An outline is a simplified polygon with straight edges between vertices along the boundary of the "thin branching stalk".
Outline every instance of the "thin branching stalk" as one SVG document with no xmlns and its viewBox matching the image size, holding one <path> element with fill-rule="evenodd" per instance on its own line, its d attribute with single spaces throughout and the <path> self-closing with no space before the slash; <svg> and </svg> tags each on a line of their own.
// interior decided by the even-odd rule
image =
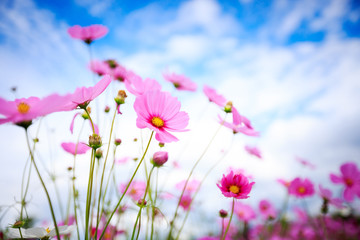
<svg viewBox="0 0 360 240">
<path fill-rule="evenodd" d="M 89 236 L 89 230 L 90 212 L 91 202 L 92 190 L 93 176 L 95 161 L 95 151 L 96 150 L 92 149 L 90 165 L 89 174 L 88 186 L 87 193 L 86 207 L 85 214 L 85 240 L 88 240 Z"/>
<path fill-rule="evenodd" d="M 234 211 L 235 202 L 235 198 L 233 198 L 232 207 L 230 218 L 226 229 L 224 234 L 222 240 L 225 240 L 227 234 L 229 230 L 230 226 Z"/>
</svg>

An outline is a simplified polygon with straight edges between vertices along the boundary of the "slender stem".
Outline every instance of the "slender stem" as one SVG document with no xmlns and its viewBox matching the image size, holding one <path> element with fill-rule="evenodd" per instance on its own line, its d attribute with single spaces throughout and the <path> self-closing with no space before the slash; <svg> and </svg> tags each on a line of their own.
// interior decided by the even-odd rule
<svg viewBox="0 0 360 240">
<path fill-rule="evenodd" d="M 39 170 L 37 167 L 30 145 L 28 133 L 27 129 L 25 129 L 26 139 L 28 147 L 29 153 L 30 151 L 31 160 L 38 175 L 40 181 L 42 185 L 46 195 L 49 205 L 51 213 L 55 228 L 57 238 L 60 239 L 59 229 L 58 228 L 55 215 L 51 201 L 48 191 L 42 178 Z"/>
<path fill-rule="evenodd" d="M 22 233 L 21 228 L 19 228 L 19 233 L 22 240 L 23 238 L 23 237 Z"/>
<path fill-rule="evenodd" d="M 188 183 L 196 167 L 207 151 L 221 128 L 222 127 L 225 120 L 225 118 L 222 123 L 216 131 L 215 133 L 206 147 L 198 159 L 195 163 L 190 172 L 187 178 L 178 201 L 178 202 L 174 215 L 170 224 L 170 228 L 167 240 L 170 240 L 171 238 L 172 232 L 174 225 L 175 220 L 177 216 L 178 211 L 180 204 L 182 198 Z"/>
<path fill-rule="evenodd" d="M 222 217 L 222 223 L 220 236 L 220 240 L 222 240 L 223 235 L 224 231 L 224 225 L 225 219 L 226 218 Z"/>
<path fill-rule="evenodd" d="M 100 240 L 102 239 L 109 224 L 113 216 L 120 205 L 120 204 L 128 189 L 136 174 L 140 166 L 143 161 L 148 149 L 150 145 L 150 143 L 154 133 L 154 131 L 152 131 L 151 134 L 149 141 L 141 159 L 134 172 L 127 186 L 119 200 L 113 211 L 109 217 L 108 221 L 107 221 L 105 226 L 99 239 Z"/>
<path fill-rule="evenodd" d="M 224 234 L 222 240 L 225 240 L 227 234 L 229 230 L 230 226 L 234 211 L 235 202 L 235 198 L 233 198 L 232 207 L 230 218 L 226 229 Z"/>
<path fill-rule="evenodd" d="M 93 134 L 95 134 L 95 129 L 93 121 L 90 115 L 90 114 L 86 108 L 85 106 L 84 110 L 87 114 L 91 123 Z"/>
<path fill-rule="evenodd" d="M 101 200 L 102 192 L 102 188 L 104 177 L 106 166 L 110 148 L 113 129 L 115 119 L 117 110 L 115 109 L 112 121 L 109 138 L 107 151 L 106 156 L 104 162 L 103 170 L 102 172 L 100 184 L 99 191 L 98 203 L 97 208 L 97 217 L 95 234 L 94 238 L 97 239 L 97 233 L 100 220 L 100 214 L 101 216 L 100 209 Z"/>
<path fill-rule="evenodd" d="M 89 176 L 87 194 L 85 218 L 85 240 L 87 240 L 89 236 L 89 224 L 91 201 L 92 191 L 93 175 L 95 160 L 95 151 L 96 150 L 92 149 L 91 159 L 90 163 Z"/>
</svg>

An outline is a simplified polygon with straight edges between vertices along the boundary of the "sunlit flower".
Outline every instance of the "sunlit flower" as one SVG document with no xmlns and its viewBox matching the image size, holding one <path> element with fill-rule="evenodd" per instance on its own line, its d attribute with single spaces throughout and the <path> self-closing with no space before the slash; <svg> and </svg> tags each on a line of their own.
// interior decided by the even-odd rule
<svg viewBox="0 0 360 240">
<path fill-rule="evenodd" d="M 63 142 L 61 145 L 62 147 L 65 151 L 74 155 L 79 154 L 84 154 L 90 149 L 92 149 L 89 146 L 84 143 L 81 143 L 81 142 L 77 144 L 72 142 Z"/>
<path fill-rule="evenodd" d="M 196 91 L 197 87 L 197 84 L 193 82 L 187 77 L 186 76 L 174 73 L 163 73 L 163 76 L 165 80 L 172 83 L 176 89 L 180 90 L 189 91 Z"/>
<path fill-rule="evenodd" d="M 249 221 L 256 218 L 256 216 L 255 212 L 251 206 L 247 204 L 244 204 L 240 202 L 235 202 L 234 211 L 234 212 L 236 215 L 240 220 L 248 222 Z"/>
<path fill-rule="evenodd" d="M 319 194 L 323 199 L 323 200 L 332 205 L 336 206 L 337 208 L 341 208 L 342 206 L 342 200 L 338 198 L 334 198 L 333 199 L 331 190 L 327 189 L 322 187 L 322 185 L 319 185 Z"/>
<path fill-rule="evenodd" d="M 103 61 L 93 60 L 92 60 L 88 66 L 91 71 L 99 76 L 104 76 L 102 75 L 110 74 L 111 72 L 111 70 L 107 63 Z"/>
<path fill-rule="evenodd" d="M 55 237 L 56 236 L 56 232 L 55 228 L 51 230 L 49 228 L 37 227 L 33 227 L 35 228 L 22 229 L 24 228 L 19 229 L 21 230 L 22 238 L 34 238 L 39 239 Z M 73 231 L 74 231 L 76 227 L 75 225 L 70 225 L 72 226 L 58 226 L 59 234 L 61 235 L 65 235 L 69 234 Z M 6 235 L 10 238 L 21 238 L 21 236 L 18 228 L 9 228 L 8 235 Z"/>
<path fill-rule="evenodd" d="M 159 152 L 155 152 L 153 155 L 152 161 L 155 166 L 159 167 L 166 163 L 168 160 L 168 152 L 164 151 L 157 151 Z"/>
<path fill-rule="evenodd" d="M 269 201 L 264 199 L 259 202 L 259 208 L 261 215 L 266 219 L 270 219 L 268 218 L 274 219 L 276 216 L 276 211 L 274 207 Z"/>
<path fill-rule="evenodd" d="M 110 76 L 109 75 L 105 75 L 95 86 L 91 87 L 85 87 L 77 88 L 74 93 L 70 94 L 67 95 L 68 103 L 64 109 L 68 110 L 74 109 L 78 107 L 86 107 L 89 103 L 91 101 L 101 94 L 108 86 L 112 80 Z"/>
<path fill-rule="evenodd" d="M 249 198 L 249 194 L 255 182 L 251 182 L 250 184 L 248 178 L 241 174 L 235 174 L 231 171 L 230 173 L 225 176 L 224 174 L 219 185 L 218 183 L 217 185 L 225 197 L 232 197 L 238 199 L 244 199 Z"/>
<path fill-rule="evenodd" d="M 360 172 L 355 163 L 349 162 L 350 163 L 345 163 L 340 167 L 341 175 L 339 176 L 334 174 L 330 174 L 330 178 L 333 183 L 338 184 L 342 184 L 346 187 L 344 191 L 343 196 L 346 201 L 353 201 L 353 200 L 356 194 L 360 197 Z"/>
<path fill-rule="evenodd" d="M 187 113 L 183 111 L 179 111 L 181 106 L 180 102 L 176 98 L 171 96 L 168 92 L 153 91 L 149 91 L 144 93 L 143 95 L 137 97 L 134 104 L 134 108 L 137 114 L 137 119 L 136 123 L 138 128 L 148 128 L 156 132 L 155 138 L 159 141 L 166 143 L 175 141 L 179 141 L 176 137 L 168 132 L 181 132 L 186 131 L 185 128 L 188 124 L 189 118 Z"/>
<path fill-rule="evenodd" d="M 254 129 L 249 119 L 248 119 L 244 116 L 240 115 L 238 111 L 235 107 L 232 107 L 232 113 L 233 119 L 232 123 L 228 122 L 227 122 L 219 116 L 219 122 L 225 126 L 225 127 L 230 128 L 233 132 L 234 134 L 239 133 L 239 132 L 249 136 L 254 136 L 256 137 L 260 135 L 260 133 Z"/>
<path fill-rule="evenodd" d="M 89 44 L 93 42 L 95 40 L 100 38 L 104 36 L 108 33 L 108 28 L 102 25 L 95 24 L 90 26 L 84 27 L 77 25 L 70 27 L 68 30 L 69 35 L 73 38 L 82 40 L 86 43 Z"/>
<path fill-rule="evenodd" d="M 289 192 L 290 194 L 301 198 L 314 195 L 315 190 L 314 192 L 314 187 L 312 183 L 309 179 L 305 178 L 305 179 L 296 178 L 292 181 L 291 182 L 289 188 Z"/>
<path fill-rule="evenodd" d="M 184 194 L 181 199 L 179 204 L 185 211 L 189 210 L 191 205 L 192 199 L 190 195 L 188 194 Z"/>
<path fill-rule="evenodd" d="M 146 183 L 142 181 L 134 181 L 136 180 L 132 181 L 126 193 L 126 195 L 130 196 L 136 203 L 143 195 L 144 195 L 146 187 Z M 123 192 L 124 192 L 127 186 L 127 184 L 121 184 L 120 187 L 120 191 Z"/>
<path fill-rule="evenodd" d="M 159 91 L 161 90 L 161 86 L 156 80 L 147 78 L 148 79 L 142 80 L 142 78 L 136 74 L 132 72 L 128 72 L 126 77 L 125 80 L 125 86 L 128 91 L 136 96 L 139 96 L 143 94 L 148 91 L 154 91 L 158 90 Z"/>
<path fill-rule="evenodd" d="M 214 102 L 216 104 L 221 107 L 224 107 L 226 104 L 227 100 L 221 95 L 216 92 L 216 90 L 206 85 L 203 86 L 203 91 L 204 93 L 208 98 L 210 102 Z"/>
<path fill-rule="evenodd" d="M 30 121 L 37 118 L 37 117 L 44 116 L 51 113 L 65 110 L 63 106 L 66 106 L 68 101 L 66 97 L 57 94 L 53 94 L 41 99 L 36 97 L 33 97 L 16 99 L 13 101 L 8 101 L 0 97 L 0 114 L 6 117 L 0 119 L 0 124 L 11 122 L 16 124 L 27 121 Z"/>
<path fill-rule="evenodd" d="M 115 80 L 117 80 L 121 82 L 124 82 L 128 74 L 128 73 L 127 69 L 123 66 L 122 65 L 118 65 L 113 69 L 111 69 L 111 74 Z"/>
<path fill-rule="evenodd" d="M 185 183 L 186 185 L 185 192 L 190 193 L 192 193 L 196 191 L 200 185 L 200 181 L 195 179 L 188 181 L 187 185 L 186 182 L 186 180 L 183 180 L 176 184 L 175 187 L 176 188 L 182 191 L 184 189 Z"/>
<path fill-rule="evenodd" d="M 246 146 L 244 147 L 246 151 L 250 154 L 255 156 L 261 159 L 262 159 L 262 156 L 260 150 L 256 147 Z"/>
</svg>

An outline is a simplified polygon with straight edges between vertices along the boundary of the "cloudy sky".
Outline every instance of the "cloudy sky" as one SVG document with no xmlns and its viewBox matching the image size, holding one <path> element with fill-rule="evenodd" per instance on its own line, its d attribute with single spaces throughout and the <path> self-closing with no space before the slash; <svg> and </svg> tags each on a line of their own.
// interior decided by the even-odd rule
<svg viewBox="0 0 360 240">
<path fill-rule="evenodd" d="M 175 174 L 179 178 L 184 177 L 217 128 L 217 114 L 222 113 L 214 106 L 209 105 L 202 92 L 202 86 L 206 84 L 215 88 L 234 104 L 240 112 L 251 120 L 255 129 L 261 132 L 261 137 L 255 138 L 239 135 L 233 136 L 229 130 L 222 129 L 206 161 L 216 161 L 216 154 L 232 146 L 225 163 L 216 170 L 206 186 L 211 188 L 228 166 L 244 168 L 256 178 L 255 199 L 265 198 L 271 187 L 282 198 L 282 188 L 276 184 L 276 178 L 312 177 L 315 183 L 330 186 L 328 172 L 338 172 L 338 168 L 342 163 L 350 161 L 360 164 L 360 7 L 357 1 L 343 0 L 305 0 L 301 1 L 283 0 L 266 1 L 242 0 L 218 1 L 214 0 L 162 1 L 69 0 L 59 1 L 7 0 L 0 2 L 0 96 L 10 100 L 16 97 L 45 96 L 54 92 L 64 93 L 71 92 L 77 87 L 93 85 L 91 74 L 87 68 L 89 57 L 88 50 L 84 44 L 69 37 L 66 30 L 72 25 L 103 24 L 109 28 L 109 34 L 93 43 L 93 52 L 96 59 L 114 59 L 143 77 L 154 78 L 181 100 L 183 107 L 191 115 L 190 132 L 177 135 L 181 140 L 191 142 L 180 149 L 187 149 L 181 160 L 177 159 L 184 168 Z M 1 191 L 0 204 L 9 205 L 19 198 L 19 181 L 26 158 L 24 135 L 21 129 L 10 125 L 2 125 L 0 129 L 1 133 L 0 144 L 3 166 L 0 173 L 3 179 L 0 184 Z M 67 132 L 73 113 L 64 113 L 49 117 L 44 120 L 51 133 L 46 136 L 54 140 L 53 148 L 58 150 L 59 142 L 76 140 Z M 196 93 L 177 92 L 161 78 L 164 71 L 172 71 L 186 75 L 199 85 Z M 130 98 L 122 113 L 129 116 L 129 122 L 124 121 L 119 124 L 118 136 L 137 137 L 130 129 L 136 130 Z M 258 146 L 263 154 L 263 161 L 247 155 L 243 148 L 247 144 Z M 315 170 L 304 169 L 294 158 L 302 157 L 317 166 Z M 200 178 L 207 169 L 204 162 L 197 174 Z M 122 85 L 114 83 L 110 91 L 116 92 Z M 55 155 L 54 160 L 68 155 Z M 214 195 L 220 195 L 217 189 L 213 188 Z M 222 204 L 210 203 L 221 209 Z M 10 89 L 15 86 L 17 90 L 15 94 Z M 108 92 L 107 99 L 112 99 Z M 47 158 L 50 153 L 42 156 Z"/>
</svg>

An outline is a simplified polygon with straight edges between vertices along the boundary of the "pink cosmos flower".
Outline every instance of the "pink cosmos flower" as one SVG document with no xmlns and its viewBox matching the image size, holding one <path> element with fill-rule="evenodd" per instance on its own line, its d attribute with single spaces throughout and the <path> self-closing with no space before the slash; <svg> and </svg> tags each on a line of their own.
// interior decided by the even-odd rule
<svg viewBox="0 0 360 240">
<path fill-rule="evenodd" d="M 238 199 L 244 199 L 249 198 L 249 194 L 255 182 L 253 182 L 249 183 L 249 180 L 244 175 L 240 174 L 235 174 L 231 171 L 230 173 L 225 176 L 224 174 L 219 185 L 218 183 L 217 185 L 225 197 L 232 197 Z"/>
<path fill-rule="evenodd" d="M 105 62 L 104 61 L 92 60 L 88 66 L 91 71 L 99 76 L 104 76 L 102 75 L 110 74 L 111 72 L 111 70 L 108 64 Z"/>
<path fill-rule="evenodd" d="M 226 104 L 227 100 L 221 95 L 216 92 L 216 90 L 206 85 L 203 86 L 203 91 L 204 93 L 208 98 L 210 102 L 214 102 L 216 104 L 221 107 L 224 107 Z"/>
<path fill-rule="evenodd" d="M 295 159 L 304 166 L 306 166 L 312 169 L 315 169 L 316 168 L 315 165 L 304 159 L 299 157 L 296 157 Z"/>
<path fill-rule="evenodd" d="M 273 220 L 276 216 L 276 211 L 273 205 L 267 200 L 261 200 L 259 203 L 259 209 L 262 216 L 266 219 L 272 218 Z"/>
<path fill-rule="evenodd" d="M 135 202 L 136 202 L 143 197 L 146 189 L 146 183 L 142 181 L 134 181 L 136 180 L 132 181 L 126 193 L 126 195 L 130 196 Z M 127 184 L 121 184 L 120 187 L 120 191 L 123 192 L 124 192 L 127 186 Z"/>
<path fill-rule="evenodd" d="M 186 211 L 190 209 L 190 207 L 192 200 L 191 196 L 188 194 L 184 194 L 181 199 L 179 205 Z"/>
<path fill-rule="evenodd" d="M 127 75 L 125 79 L 125 86 L 127 90 L 131 93 L 136 96 L 139 96 L 143 94 L 148 91 L 160 91 L 161 87 L 159 83 L 155 80 L 151 79 L 148 78 L 143 81 L 140 76 L 130 71 Z"/>
<path fill-rule="evenodd" d="M 293 195 L 297 197 L 302 198 L 313 195 L 315 191 L 314 192 L 314 187 L 312 183 L 309 179 L 306 178 L 303 180 L 299 178 L 296 178 L 292 181 L 291 182 L 289 188 L 289 194 Z"/>
<path fill-rule="evenodd" d="M 8 101 L 0 97 L 0 115 L 6 116 L 4 118 L 0 118 L 0 124 L 11 122 L 17 124 L 23 122 L 30 121 L 38 117 L 43 116 L 55 112 L 67 110 L 63 107 L 67 105 L 67 98 L 63 96 L 57 94 L 53 94 L 41 99 L 36 97 L 33 97 L 16 99 L 13 101 Z"/>
<path fill-rule="evenodd" d="M 112 68 L 111 74 L 115 80 L 117 80 L 121 82 L 124 82 L 128 74 L 128 73 L 127 69 L 123 66 L 121 65 L 117 65 L 113 70 Z"/>
<path fill-rule="evenodd" d="M 168 132 L 179 132 L 188 131 L 184 129 L 188 125 L 189 117 L 187 113 L 183 111 L 179 111 L 181 106 L 180 102 L 176 98 L 171 96 L 168 92 L 153 91 L 149 91 L 144 93 L 143 95 L 137 97 L 134 103 L 134 108 L 137 114 L 137 119 L 136 123 L 138 128 L 148 128 L 156 132 L 155 138 L 161 142 L 167 143 L 179 140 Z"/>
<path fill-rule="evenodd" d="M 261 159 L 262 159 L 261 153 L 259 149 L 257 147 L 245 146 L 245 150 L 250 154 L 255 156 Z"/>
<path fill-rule="evenodd" d="M 338 198 L 334 198 L 332 197 L 332 193 L 329 189 L 323 188 L 320 184 L 319 186 L 319 193 L 322 198 L 330 204 L 336 206 L 337 208 L 341 208 L 342 206 L 342 200 Z"/>
<path fill-rule="evenodd" d="M 168 152 L 162 151 L 158 151 L 153 154 L 153 160 L 152 160 L 154 165 L 158 167 L 163 165 L 164 164 L 168 161 Z"/>
<path fill-rule="evenodd" d="M 196 91 L 197 87 L 196 83 L 193 82 L 187 77 L 186 76 L 174 73 L 163 73 L 163 76 L 166 81 L 173 83 L 174 87 L 179 90 L 190 91 Z"/>
<path fill-rule="evenodd" d="M 248 222 L 249 221 L 256 218 L 256 216 L 255 212 L 251 206 L 249 205 L 238 202 L 235 202 L 234 211 L 234 212 L 236 215 L 240 220 Z"/>
<path fill-rule="evenodd" d="M 115 161 L 116 164 L 124 164 L 128 162 L 129 159 L 130 161 L 131 157 L 126 156 L 128 157 L 123 157 L 116 160 Z"/>
<path fill-rule="evenodd" d="M 278 182 L 283 185 L 286 189 L 289 189 L 291 182 L 287 180 L 281 179 L 277 179 L 277 183 Z"/>
<path fill-rule="evenodd" d="M 254 179 L 254 176 L 248 173 L 243 169 L 241 168 L 236 168 L 231 166 L 227 168 L 226 172 L 227 174 L 231 172 L 232 170 L 233 174 L 239 174 L 243 175 L 250 180 Z"/>
<path fill-rule="evenodd" d="M 85 43 L 90 44 L 95 40 L 100 38 L 104 36 L 108 33 L 108 28 L 102 25 L 93 25 L 85 27 L 82 27 L 78 25 L 69 28 L 68 31 L 69 35 L 73 38 L 83 40 Z"/>
<path fill-rule="evenodd" d="M 105 75 L 95 86 L 91 87 L 85 87 L 77 88 L 74 93 L 70 94 L 67 95 L 68 103 L 64 109 L 68 110 L 74 109 L 78 107 L 86 107 L 89 103 L 91 101 L 101 94 L 108 86 L 112 80 L 110 76 L 109 75 Z"/>
<path fill-rule="evenodd" d="M 63 142 L 61 145 L 64 150 L 69 153 L 75 155 L 80 154 L 84 154 L 90 149 L 92 149 L 89 146 L 84 143 L 78 143 L 78 144 L 70 142 Z"/>
<path fill-rule="evenodd" d="M 73 118 L 70 125 L 70 131 L 72 135 L 73 133 L 74 125 L 76 117 L 82 114 L 78 113 L 76 113 Z M 94 123 L 94 127 L 95 133 L 99 135 L 99 130 L 98 126 Z M 92 127 L 92 123 L 89 121 L 88 120 L 90 127 L 91 129 Z"/>
<path fill-rule="evenodd" d="M 186 192 L 191 193 L 195 192 L 200 185 L 200 181 L 195 179 L 194 179 L 190 181 L 189 181 L 186 186 L 185 191 Z M 180 182 L 175 185 L 175 186 L 177 189 L 182 191 L 186 183 L 186 180 L 184 180 Z"/>
<path fill-rule="evenodd" d="M 341 164 L 340 170 L 342 175 L 339 176 L 334 174 L 330 174 L 330 178 L 333 183 L 338 184 L 342 184 L 346 187 L 344 191 L 343 196 L 345 200 L 351 202 L 357 194 L 360 198 L 360 172 L 355 163 L 349 162 L 342 165 Z"/>
</svg>

